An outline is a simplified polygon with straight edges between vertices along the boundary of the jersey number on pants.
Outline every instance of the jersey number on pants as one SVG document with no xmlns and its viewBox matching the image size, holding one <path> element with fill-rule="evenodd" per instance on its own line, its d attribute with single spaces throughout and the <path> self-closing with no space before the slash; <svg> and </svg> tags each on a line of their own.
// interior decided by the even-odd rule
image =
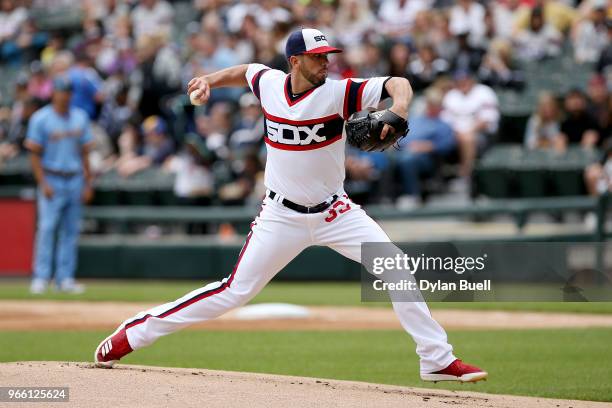
<svg viewBox="0 0 612 408">
<path fill-rule="evenodd" d="M 327 222 L 331 222 L 335 220 L 337 218 L 338 214 L 342 214 L 350 210 L 351 209 L 350 204 L 348 200 L 348 196 L 344 195 L 347 199 L 347 200 L 346 204 L 345 202 L 340 200 L 336 201 L 328 211 L 329 212 L 329 216 L 325 218 L 326 223 Z"/>
</svg>

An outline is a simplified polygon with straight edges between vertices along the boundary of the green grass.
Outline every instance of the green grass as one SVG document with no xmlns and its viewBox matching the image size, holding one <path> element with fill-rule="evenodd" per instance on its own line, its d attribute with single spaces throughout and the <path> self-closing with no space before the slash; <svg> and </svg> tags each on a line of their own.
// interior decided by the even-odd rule
<svg viewBox="0 0 612 408">
<path fill-rule="evenodd" d="M 249 332 L 184 331 L 161 339 L 154 345 L 127 356 L 123 361 L 127 364 L 204 368 L 281 374 L 353 380 L 411 386 L 572 399 L 612 401 L 612 365 L 608 364 L 612 349 L 612 329 L 568 329 L 556 330 L 452 331 L 448 335 L 460 357 L 489 371 L 489 381 L 475 384 L 424 383 L 418 379 L 418 366 L 413 344 L 408 336 L 400 331 L 370 331 L 324 332 L 319 331 Z M 0 361 L 56 360 L 79 361 L 90 361 L 95 347 L 108 333 L 102 332 L 17 332 L 7 331 L 0 334 Z"/>
<path fill-rule="evenodd" d="M 43 296 L 31 296 L 28 291 L 28 282 L 24 280 L 0 280 L 0 300 L 21 299 L 104 301 L 148 302 L 161 303 L 176 299 L 194 289 L 203 286 L 205 282 L 195 281 L 153 281 L 135 280 L 113 281 L 86 281 L 88 289 L 85 294 L 76 296 L 55 293 L 51 291 Z M 389 307 L 388 303 L 361 302 L 360 282 L 272 282 L 254 299 L 253 303 L 274 302 L 284 302 L 303 305 L 371 306 L 372 307 Z M 429 305 L 434 309 L 446 308 L 480 310 L 523 310 L 555 312 L 597 313 L 612 313 L 612 302 L 563 303 L 559 302 L 491 302 L 437 303 L 433 302 Z"/>
</svg>

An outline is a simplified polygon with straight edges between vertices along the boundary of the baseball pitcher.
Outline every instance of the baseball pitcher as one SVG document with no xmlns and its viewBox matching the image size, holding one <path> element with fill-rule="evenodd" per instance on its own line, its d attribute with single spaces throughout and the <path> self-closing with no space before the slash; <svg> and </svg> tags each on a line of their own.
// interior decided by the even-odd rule
<svg viewBox="0 0 612 408">
<path fill-rule="evenodd" d="M 347 141 L 366 150 L 383 149 L 403 135 L 407 128 L 406 117 L 413 90 L 405 78 L 392 77 L 334 80 L 328 79 L 328 54 L 342 51 L 329 45 L 324 34 L 314 29 L 302 29 L 291 33 L 286 44 L 286 56 L 290 65 L 290 74 L 258 64 L 239 65 L 191 80 L 188 85 L 188 93 L 195 104 L 207 102 L 212 88 L 248 86 L 261 103 L 265 119 L 265 141 L 268 153 L 265 174 L 266 195 L 260 213 L 255 219 L 234 268 L 226 278 L 195 290 L 175 301 L 144 311 L 125 321 L 96 348 L 95 365 L 108 368 L 128 353 L 149 345 L 159 338 L 195 323 L 215 318 L 248 302 L 284 267 L 303 250 L 312 245 L 326 246 L 355 261 L 361 262 L 361 242 L 390 242 L 388 236 L 359 206 L 352 202 L 343 189 L 345 174 L 345 145 Z M 393 307 L 403 327 L 414 339 L 419 357 L 421 378 L 430 381 L 476 381 L 486 378 L 487 373 L 480 369 L 463 363 L 455 357 L 444 330 L 431 316 L 426 304 L 422 302 L 393 302 Z M 391 96 L 393 103 L 389 110 L 350 116 L 367 108 L 375 108 L 381 100 Z M 355 121 L 345 132 L 345 121 Z M 371 140 L 364 143 L 366 133 Z"/>
</svg>

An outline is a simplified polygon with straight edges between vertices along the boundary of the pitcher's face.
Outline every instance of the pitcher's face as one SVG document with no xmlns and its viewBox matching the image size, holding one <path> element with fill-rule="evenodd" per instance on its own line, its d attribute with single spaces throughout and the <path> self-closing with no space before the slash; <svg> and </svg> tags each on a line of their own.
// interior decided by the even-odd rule
<svg viewBox="0 0 612 408">
<path fill-rule="evenodd" d="M 305 54 L 298 56 L 299 62 L 300 60 L 299 67 L 300 73 L 311 83 L 316 86 L 323 84 L 327 78 L 329 62 L 327 53 L 322 53 L 320 54 Z"/>
</svg>

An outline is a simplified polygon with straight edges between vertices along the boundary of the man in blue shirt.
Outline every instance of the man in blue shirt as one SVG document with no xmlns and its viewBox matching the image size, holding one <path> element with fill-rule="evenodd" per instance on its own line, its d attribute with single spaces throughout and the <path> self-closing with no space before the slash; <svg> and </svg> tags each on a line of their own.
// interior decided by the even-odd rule
<svg viewBox="0 0 612 408">
<path fill-rule="evenodd" d="M 86 111 L 90 119 L 95 119 L 97 111 L 96 104 L 102 101 L 103 97 L 102 90 L 102 81 L 97 72 L 90 65 L 89 57 L 83 52 L 76 54 L 76 64 L 70 67 L 67 74 L 72 83 L 73 89 L 71 101 L 71 106 L 80 108 Z"/>
<path fill-rule="evenodd" d="M 410 122 L 410 131 L 407 137 L 400 141 L 400 150 L 398 160 L 398 166 L 402 183 L 402 194 L 398 200 L 398 205 L 407 207 L 415 205 L 419 201 L 421 190 L 421 177 L 433 173 L 438 159 L 446 156 L 456 148 L 456 142 L 452 128 L 440 119 L 440 113 L 442 109 L 442 92 L 434 88 L 430 88 L 425 94 L 426 108 L 424 115 L 413 118 Z"/>
<path fill-rule="evenodd" d="M 68 77 L 58 77 L 53 81 L 54 88 L 51 103 L 37 111 L 32 117 L 29 123 L 25 144 L 30 153 L 33 172 L 38 186 L 38 226 L 36 242 L 33 279 L 30 289 L 33 294 L 44 293 L 51 278 L 53 259 L 56 265 L 55 280 L 58 290 L 74 293 L 83 293 L 83 287 L 75 283 L 74 278 L 77 259 L 77 244 L 81 214 L 81 201 L 88 201 L 92 198 L 91 176 L 89 168 L 88 153 L 93 143 L 89 118 L 86 112 L 69 104 L 72 94 L 72 83 Z M 58 241 L 56 246 L 54 242 L 56 229 Z"/>
</svg>

